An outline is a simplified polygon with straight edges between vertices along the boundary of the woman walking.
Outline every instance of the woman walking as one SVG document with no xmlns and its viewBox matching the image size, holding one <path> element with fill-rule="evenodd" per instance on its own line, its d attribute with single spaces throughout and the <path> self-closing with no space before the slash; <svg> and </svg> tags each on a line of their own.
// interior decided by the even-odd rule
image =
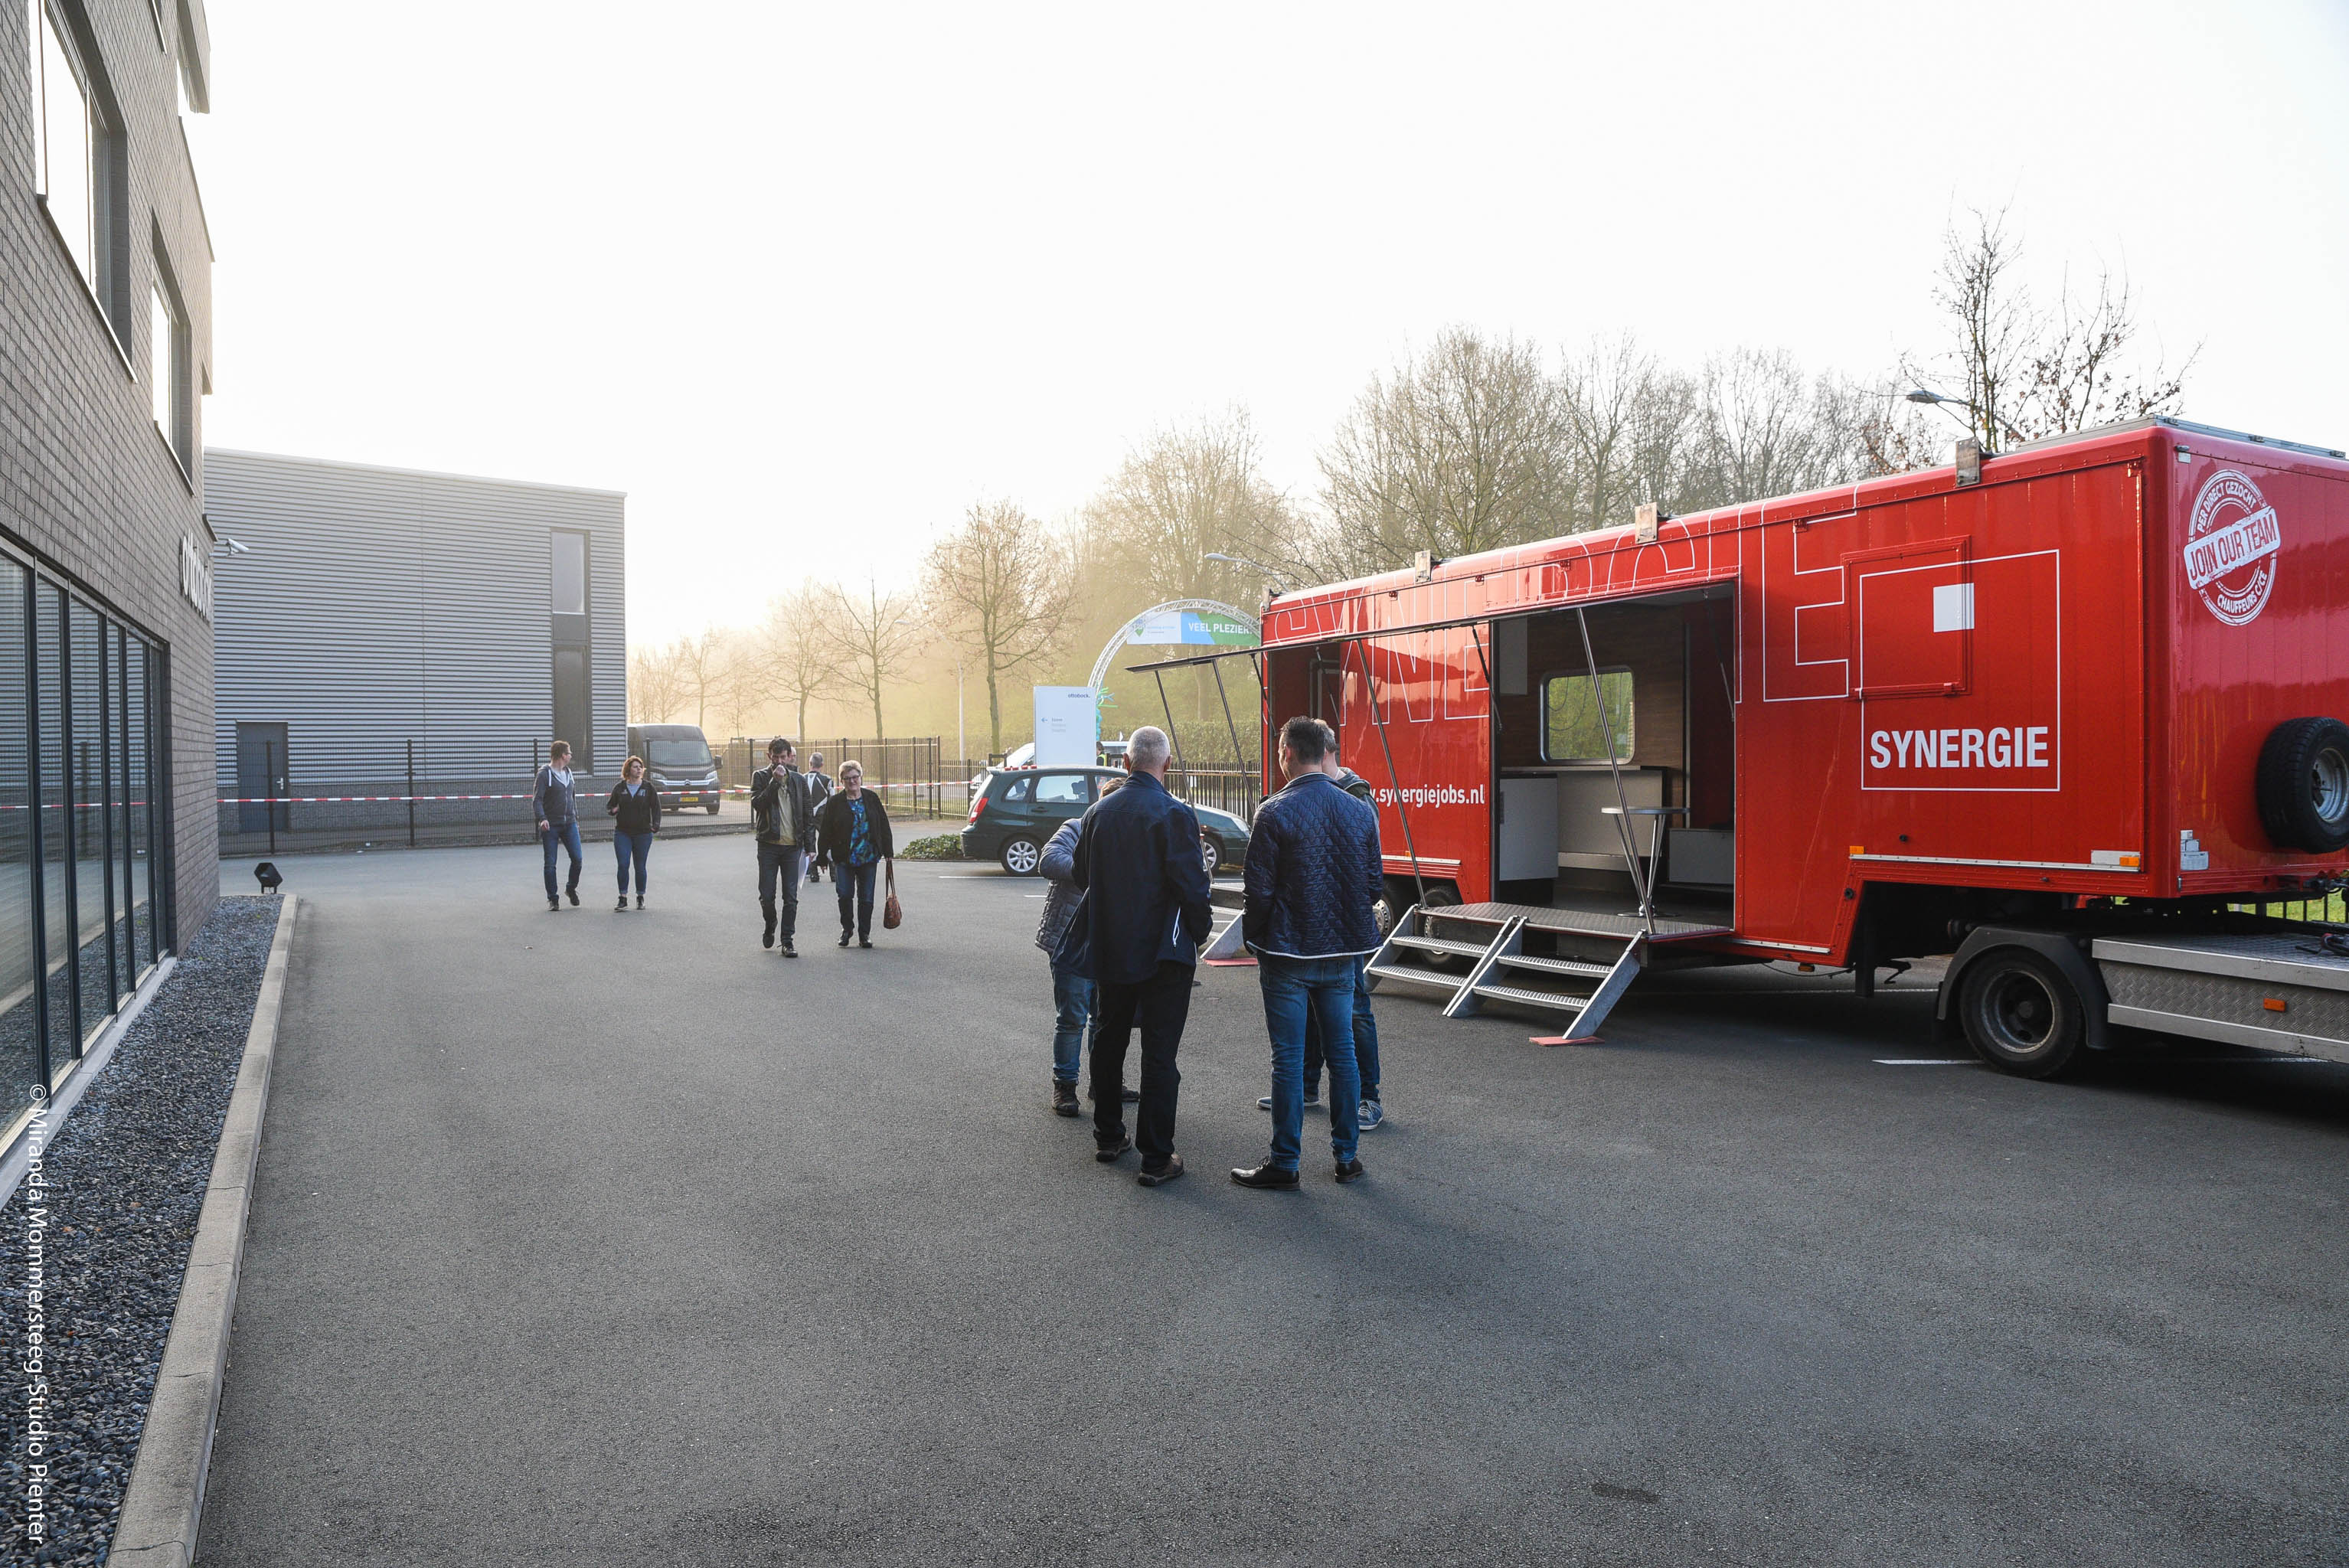
<svg viewBox="0 0 2349 1568">
<path fill-rule="evenodd" d="M 839 789 L 825 803 L 820 820 L 820 842 L 823 858 L 833 865 L 842 924 L 839 946 L 847 947 L 853 934 L 862 948 L 869 949 L 876 877 L 882 862 L 895 858 L 889 819 L 878 795 L 863 788 L 861 763 L 850 759 L 839 765 Z"/>
<path fill-rule="evenodd" d="M 660 809 L 658 793 L 645 778 L 645 763 L 632 755 L 624 765 L 622 779 L 607 799 L 607 814 L 616 819 L 615 847 L 617 863 L 619 897 L 615 913 L 626 911 L 632 863 L 636 881 L 636 907 L 642 911 L 647 885 L 647 862 L 653 838 L 659 827 Z"/>
</svg>

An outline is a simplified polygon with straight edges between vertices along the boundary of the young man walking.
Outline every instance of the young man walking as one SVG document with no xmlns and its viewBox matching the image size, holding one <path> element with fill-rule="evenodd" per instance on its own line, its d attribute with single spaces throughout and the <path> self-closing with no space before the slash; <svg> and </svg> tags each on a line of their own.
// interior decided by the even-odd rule
<svg viewBox="0 0 2349 1568">
<path fill-rule="evenodd" d="M 579 903 L 578 890 L 582 869 L 583 851 L 575 807 L 574 779 L 570 764 L 571 749 L 565 741 L 555 740 L 549 748 L 549 761 L 539 769 L 533 790 L 533 808 L 543 851 L 544 889 L 550 910 L 558 912 L 564 907 L 556 882 L 557 846 L 567 848 L 569 860 L 567 882 L 563 891 L 574 906 Z"/>
<path fill-rule="evenodd" d="M 1371 908 L 1383 888 L 1376 811 L 1347 793 L 1323 769 L 1329 734 L 1318 721 L 1299 716 L 1282 727 L 1279 762 L 1289 782 L 1260 806 L 1252 828 L 1244 874 L 1243 934 L 1257 955 L 1271 1049 L 1273 1134 L 1269 1156 L 1256 1167 L 1233 1170 L 1235 1183 L 1260 1191 L 1295 1189 L 1300 1178 L 1304 1037 L 1309 1013 L 1319 1024 L 1328 1068 L 1332 1154 L 1338 1181 L 1350 1182 L 1365 1173 L 1358 1157 L 1360 1079 L 1355 1059 L 1352 1007 L 1359 962 L 1379 945 Z"/>
<path fill-rule="evenodd" d="M 1130 1147 L 1141 1150 L 1140 1184 L 1154 1188 L 1181 1177 L 1185 1166 L 1173 1143 L 1180 1075 L 1174 1064 L 1187 1015 L 1198 946 L 1212 932 L 1209 879 L 1200 854 L 1196 816 L 1164 783 L 1171 747 L 1164 730 L 1146 726 L 1133 734 L 1125 758 L 1129 777 L 1124 786 L 1085 813 L 1074 852 L 1071 884 L 1086 895 L 1080 915 L 1081 943 L 1097 994 L 1092 1066 L 1097 1161 L 1112 1163 Z M 1123 1110 L 1123 1070 L 1132 1034 L 1138 1024 L 1141 1033 L 1140 1091 L 1134 1136 L 1127 1137 Z"/>
<path fill-rule="evenodd" d="M 812 840 L 814 818 L 807 781 L 797 769 L 795 749 L 789 738 L 778 737 L 769 742 L 770 766 L 753 774 L 751 801 L 756 821 L 760 901 L 763 922 L 762 946 L 772 948 L 780 936 L 783 956 L 796 958 L 794 938 L 803 862 Z"/>
</svg>

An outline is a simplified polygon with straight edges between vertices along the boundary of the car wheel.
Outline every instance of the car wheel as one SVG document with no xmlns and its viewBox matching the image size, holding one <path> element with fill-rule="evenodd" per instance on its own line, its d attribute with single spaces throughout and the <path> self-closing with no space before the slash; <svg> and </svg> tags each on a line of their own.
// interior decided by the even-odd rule
<svg viewBox="0 0 2349 1568">
<path fill-rule="evenodd" d="M 1023 837 L 1014 837 L 1005 841 L 999 852 L 999 862 L 1006 872 L 1017 876 L 1029 876 L 1038 874 L 1040 863 L 1041 848 L 1034 840 Z"/>
<path fill-rule="evenodd" d="M 710 800 L 706 807 L 707 814 L 713 816 L 719 814 L 720 809 L 720 802 L 717 800 Z"/>
<path fill-rule="evenodd" d="M 2076 989 L 2054 964 L 2038 954 L 2019 947 L 2002 947 L 1984 954 L 1968 969 L 1961 992 L 1960 1018 L 1969 1042 L 1986 1063 L 2019 1076 L 2044 1079 L 2061 1075 L 2073 1066 L 2085 1037 L 2085 1008 Z"/>
<path fill-rule="evenodd" d="M 1223 853 L 1220 842 L 1211 834 L 1202 831 L 1200 838 L 1202 861 L 1207 874 L 1211 880 L 1222 862 Z"/>
</svg>

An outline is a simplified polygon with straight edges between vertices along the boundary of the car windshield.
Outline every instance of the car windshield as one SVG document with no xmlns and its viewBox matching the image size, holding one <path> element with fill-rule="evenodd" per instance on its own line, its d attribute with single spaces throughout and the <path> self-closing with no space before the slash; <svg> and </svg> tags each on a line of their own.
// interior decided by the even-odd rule
<svg viewBox="0 0 2349 1568">
<path fill-rule="evenodd" d="M 674 769 L 707 768 L 712 763 L 712 758 L 705 741 L 698 738 L 670 739 L 648 738 L 646 742 L 647 764 L 654 767 Z"/>
</svg>

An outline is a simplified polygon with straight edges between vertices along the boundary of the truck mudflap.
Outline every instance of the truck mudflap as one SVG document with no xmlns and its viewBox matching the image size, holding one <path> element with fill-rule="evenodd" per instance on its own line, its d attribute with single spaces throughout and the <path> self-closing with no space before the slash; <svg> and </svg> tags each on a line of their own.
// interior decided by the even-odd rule
<svg viewBox="0 0 2349 1568">
<path fill-rule="evenodd" d="M 2321 933 L 2097 937 L 2092 954 L 2109 990 L 2108 1014 L 2112 1023 L 2270 1050 L 2349 1062 L 2349 956 L 2329 947 Z"/>
<path fill-rule="evenodd" d="M 1968 969 L 1980 954 L 1998 947 L 2019 947 L 2044 956 L 2070 980 L 2083 1005 L 2083 1047 L 2098 1051 L 2108 1047 L 2106 1021 L 2109 999 L 2102 976 L 2082 948 L 2088 939 L 2065 933 L 1985 924 L 1969 934 L 1952 957 L 1936 995 L 1936 1034 L 1944 1039 L 1961 1032 L 1954 1011 Z"/>
</svg>

